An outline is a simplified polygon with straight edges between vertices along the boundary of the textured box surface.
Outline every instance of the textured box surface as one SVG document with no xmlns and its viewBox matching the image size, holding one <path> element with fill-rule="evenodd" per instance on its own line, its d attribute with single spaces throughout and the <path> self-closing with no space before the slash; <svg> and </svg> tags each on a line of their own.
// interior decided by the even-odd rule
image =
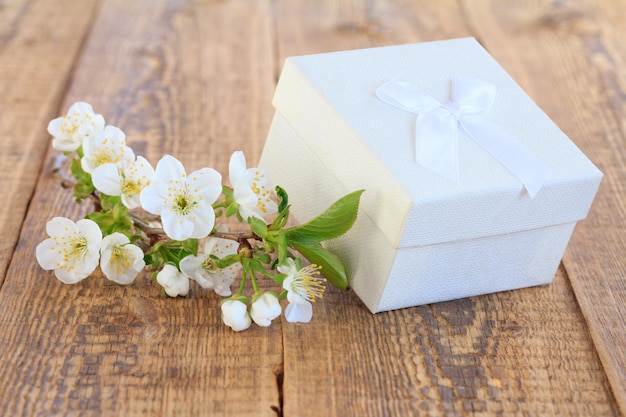
<svg viewBox="0 0 626 417">
<path fill-rule="evenodd" d="M 288 58 L 285 63 L 274 99 L 277 110 L 261 160 L 261 166 L 271 172 L 275 182 L 288 190 L 296 218 L 303 221 L 315 215 L 340 196 L 357 189 L 365 189 L 358 221 L 351 232 L 330 245 L 346 259 L 352 287 L 373 312 L 546 283 L 551 281 L 576 221 L 585 217 L 603 175 L 538 107 L 473 38 Z M 497 87 L 494 102 L 488 116 L 491 121 L 506 130 L 549 169 L 549 177 L 537 195 L 532 199 L 517 177 L 459 129 L 458 141 L 460 182 L 456 183 L 441 177 L 416 163 L 414 155 L 415 114 L 389 106 L 376 97 L 376 88 L 390 80 L 401 76 L 440 102 L 448 101 L 450 80 L 455 75 L 486 80 Z"/>
</svg>

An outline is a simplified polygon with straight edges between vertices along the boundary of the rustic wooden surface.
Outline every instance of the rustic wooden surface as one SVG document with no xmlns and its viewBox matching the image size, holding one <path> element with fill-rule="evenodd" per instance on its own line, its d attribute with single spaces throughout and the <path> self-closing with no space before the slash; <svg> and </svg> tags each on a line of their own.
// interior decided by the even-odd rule
<svg viewBox="0 0 626 417">
<path fill-rule="evenodd" d="M 235 415 L 250 416 L 511 416 L 544 415 L 615 416 L 626 412 L 626 207 L 626 45 L 623 41 L 626 1 L 491 1 L 187 0 L 8 0 L 0 2 L 0 130 L 4 147 L 0 157 L 0 186 L 8 203 L 0 206 L 0 402 L 1 416 Z M 50 173 L 54 154 L 45 128 L 49 120 L 63 113 L 74 101 L 85 100 L 126 133 L 130 146 L 153 162 L 170 152 L 192 169 L 210 165 L 225 173 L 230 153 L 242 148 L 251 162 L 258 161 L 273 112 L 270 99 L 285 56 L 458 37 L 475 36 L 606 175 L 588 219 L 579 223 L 552 285 L 371 315 L 353 293 L 328 290 L 308 326 L 277 321 L 269 328 L 255 327 L 236 335 L 222 324 L 218 313 L 220 297 L 196 289 L 185 299 L 165 299 L 157 286 L 144 274 L 128 288 L 109 283 L 98 274 L 74 286 L 65 286 L 35 264 L 34 248 L 44 237 L 45 222 L 57 214 L 78 219 L 85 213 Z"/>
</svg>

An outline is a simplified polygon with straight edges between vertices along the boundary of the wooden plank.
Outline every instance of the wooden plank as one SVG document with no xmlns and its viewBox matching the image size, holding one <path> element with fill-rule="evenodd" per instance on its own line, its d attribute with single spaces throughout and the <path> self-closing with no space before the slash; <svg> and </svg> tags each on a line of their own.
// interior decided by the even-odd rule
<svg viewBox="0 0 626 417">
<path fill-rule="evenodd" d="M 29 0 L 4 2 L 0 7 L 0 116 L 0 134 L 4 149 L 0 156 L 0 188 L 5 195 L 10 196 L 11 203 L 0 206 L 0 229 L 4 235 L 0 242 L 0 286 L 3 280 L 16 243 L 28 203 L 33 191 L 48 141 L 45 129 L 48 120 L 57 112 L 61 93 L 71 75 L 71 70 L 97 8 L 97 1 L 62 1 L 52 2 Z"/>
<path fill-rule="evenodd" d="M 209 415 L 275 416 L 279 403 L 276 374 L 280 373 L 282 362 L 282 342 L 280 321 L 268 329 L 256 327 L 237 335 L 222 324 L 219 308 L 221 297 L 195 288 L 187 299 L 165 299 L 158 285 L 142 274 L 135 283 L 124 288 L 110 283 L 98 273 L 73 287 L 59 283 L 52 274 L 39 269 L 33 257 L 35 245 L 44 238 L 45 222 L 56 214 L 79 219 L 87 208 L 76 208 L 69 191 L 61 191 L 47 164 L 43 169 L 0 298 L 0 351 L 0 415 L 171 415 L 186 416 Z M 270 102 L 274 84 L 268 1 L 139 1 L 105 0 L 62 106 L 63 112 L 75 100 L 91 101 L 96 111 L 126 132 L 129 145 L 155 163 L 165 152 L 175 154 L 190 170 L 211 165 L 226 175 L 231 151 L 245 149 L 251 164 L 258 158 L 271 116 Z M 45 133 L 45 122 L 32 128 Z"/>
<path fill-rule="evenodd" d="M 564 258 L 566 268 L 579 303 L 622 412 L 626 413 L 626 285 L 626 240 L 626 176 L 625 128 L 626 110 L 626 46 L 624 42 L 623 22 L 626 15 L 626 1 L 601 2 L 579 1 L 553 3 L 497 2 L 467 3 L 465 10 L 485 45 L 536 101 L 606 175 L 587 220 L 579 223 Z"/>
<path fill-rule="evenodd" d="M 607 379 L 564 271 L 560 270 L 552 285 L 384 313 L 372 316 L 353 294 L 330 291 L 321 303 L 316 303 L 313 322 L 306 326 L 283 324 L 285 344 L 284 415 L 313 416 L 323 411 L 328 416 L 430 415 L 615 415 L 619 413 Z M 449 2 L 411 2 L 391 1 L 382 3 L 325 1 L 316 2 L 286 0 L 276 2 L 277 43 L 280 63 L 286 56 L 475 35 L 481 35 L 473 28 L 486 19 L 469 20 L 466 15 L 473 6 Z M 506 8 L 493 3 L 480 6 L 490 10 L 489 20 L 505 15 L 515 23 L 517 16 L 509 16 Z M 492 27 L 491 39 L 500 36 Z"/>
<path fill-rule="evenodd" d="M 285 346 L 284 415 L 317 416 L 322 409 L 329 416 L 425 415 L 523 416 L 527 415 L 600 416 L 619 415 L 606 378 L 565 275 L 561 270 L 551 285 L 371 315 L 353 293 L 328 292 L 323 301 L 315 305 L 313 321 L 306 326 L 283 324 Z"/>
</svg>

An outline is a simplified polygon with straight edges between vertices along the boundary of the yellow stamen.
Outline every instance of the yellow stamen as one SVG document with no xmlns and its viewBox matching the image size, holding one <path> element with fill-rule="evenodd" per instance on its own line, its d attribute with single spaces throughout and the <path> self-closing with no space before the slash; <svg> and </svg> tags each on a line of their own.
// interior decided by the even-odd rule
<svg viewBox="0 0 626 417">
<path fill-rule="evenodd" d="M 325 289 L 325 285 L 326 279 L 319 275 L 319 271 L 322 267 L 315 264 L 311 264 L 299 270 L 294 276 L 291 286 L 293 291 L 310 302 L 315 302 L 316 297 L 322 299 Z"/>
</svg>

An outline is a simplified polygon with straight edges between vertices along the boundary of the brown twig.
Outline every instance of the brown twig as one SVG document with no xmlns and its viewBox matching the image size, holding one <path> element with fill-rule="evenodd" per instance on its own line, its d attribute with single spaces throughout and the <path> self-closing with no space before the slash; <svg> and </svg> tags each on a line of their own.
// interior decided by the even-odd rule
<svg viewBox="0 0 626 417">
<path fill-rule="evenodd" d="M 255 234 L 251 232 L 214 232 L 209 236 L 220 238 L 232 240 L 241 242 L 242 240 L 253 239 L 258 238 Z M 150 236 L 155 235 L 165 235 L 163 228 L 155 227 L 151 226 L 135 216 L 131 216 L 134 226 L 143 231 L 146 235 Z"/>
</svg>

